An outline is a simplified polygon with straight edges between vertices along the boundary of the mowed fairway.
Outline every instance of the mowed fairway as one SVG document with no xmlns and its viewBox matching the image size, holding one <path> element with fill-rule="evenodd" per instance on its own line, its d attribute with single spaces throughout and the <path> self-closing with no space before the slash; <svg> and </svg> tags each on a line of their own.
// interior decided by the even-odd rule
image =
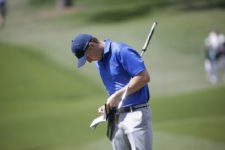
<svg viewBox="0 0 225 150">
<path fill-rule="evenodd" d="M 203 91 L 196 92 L 189 94 L 185 94 L 177 96 L 157 99 L 154 101 L 152 101 L 153 112 L 154 112 L 153 119 L 155 119 L 155 123 L 154 128 L 156 132 L 156 143 L 155 147 L 159 147 L 156 149 L 162 149 L 166 148 L 165 145 L 167 145 L 168 149 L 186 149 L 187 146 L 190 149 L 224 149 L 225 143 L 225 135 L 224 137 L 225 129 L 225 103 L 224 99 L 225 95 L 224 90 L 225 90 L 224 86 Z M 160 142 L 165 142 L 164 144 Z"/>
<path fill-rule="evenodd" d="M 100 14 L 108 9 L 113 14 L 116 9 L 109 7 L 110 3 L 105 6 L 97 3 L 92 8 L 93 0 L 77 0 L 78 8 L 68 13 L 57 14 L 53 8 L 34 9 L 28 5 L 26 0 L 9 0 L 9 10 L 6 27 L 0 30 L 0 150 L 112 150 L 111 146 L 106 137 L 106 125 L 101 125 L 94 131 L 89 128 L 92 119 L 97 117 L 97 108 L 106 101 L 107 95 L 100 79 L 93 65 L 88 64 L 80 70 L 76 69 L 75 62 L 70 49 L 71 38 L 78 33 L 84 32 L 91 33 L 102 39 L 107 38 L 117 41 L 123 41 L 131 45 L 137 50 L 141 49 L 153 20 L 159 22 L 148 50 L 143 57 L 151 76 L 150 88 L 151 92 L 151 108 L 153 115 L 153 150 L 225 150 L 225 84 L 221 79 L 221 70 L 219 74 L 219 83 L 213 86 L 206 80 L 203 67 L 204 57 L 204 39 L 210 30 L 217 26 L 225 34 L 225 9 L 207 9 L 186 11 L 172 8 L 152 11 L 144 15 L 118 22 L 98 22 L 88 19 L 93 15 Z M 135 6 L 133 2 L 126 6 L 127 0 L 118 9 L 132 10 Z M 123 1 L 116 0 L 117 4 Z"/>
</svg>

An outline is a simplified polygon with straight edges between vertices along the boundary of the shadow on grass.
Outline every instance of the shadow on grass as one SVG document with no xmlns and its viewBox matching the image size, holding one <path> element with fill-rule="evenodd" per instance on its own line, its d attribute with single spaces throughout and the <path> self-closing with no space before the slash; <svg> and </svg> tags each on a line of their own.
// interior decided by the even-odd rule
<svg viewBox="0 0 225 150">
<path fill-rule="evenodd" d="M 199 0 L 201 1 L 184 1 L 177 4 L 177 8 L 180 10 L 187 11 L 200 10 L 200 11 L 202 10 L 215 9 L 215 8 L 220 9 L 224 9 L 225 7 L 225 1 L 223 0 L 213 0 L 203 1 Z"/>
<path fill-rule="evenodd" d="M 146 4 L 143 4 L 139 5 L 131 7 L 122 7 L 111 9 L 107 9 L 100 11 L 97 12 L 92 14 L 88 19 L 88 21 L 93 22 L 110 23 L 116 22 L 120 22 L 128 20 L 141 16 L 143 16 L 149 13 L 152 9 L 151 5 Z"/>
<path fill-rule="evenodd" d="M 200 1 L 189 1 L 181 0 L 175 1 L 177 0 L 168 1 L 164 1 L 158 0 L 160 1 L 156 1 L 139 3 L 134 4 L 134 3 L 131 4 L 127 3 L 126 5 L 122 4 L 115 7 L 108 7 L 102 10 L 98 10 L 98 11 L 92 13 L 90 17 L 88 17 L 88 21 L 92 22 L 103 23 L 109 23 L 126 21 L 132 19 L 139 17 L 144 16 L 152 12 L 153 9 L 172 7 L 172 6 L 179 10 L 187 11 L 194 10 L 210 9 L 217 8 L 223 9 L 225 8 L 225 4 L 224 0 L 212 0 L 204 1 L 206 0 Z"/>
</svg>

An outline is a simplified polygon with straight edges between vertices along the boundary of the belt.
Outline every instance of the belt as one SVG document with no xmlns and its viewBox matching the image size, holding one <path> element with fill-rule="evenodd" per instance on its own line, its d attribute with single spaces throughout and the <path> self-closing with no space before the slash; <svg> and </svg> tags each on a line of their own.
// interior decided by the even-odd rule
<svg viewBox="0 0 225 150">
<path fill-rule="evenodd" d="M 131 106 L 119 108 L 117 111 L 119 113 L 133 112 L 134 111 L 141 108 L 147 107 L 150 105 L 147 103 L 143 103 L 145 104 L 142 104 Z"/>
</svg>

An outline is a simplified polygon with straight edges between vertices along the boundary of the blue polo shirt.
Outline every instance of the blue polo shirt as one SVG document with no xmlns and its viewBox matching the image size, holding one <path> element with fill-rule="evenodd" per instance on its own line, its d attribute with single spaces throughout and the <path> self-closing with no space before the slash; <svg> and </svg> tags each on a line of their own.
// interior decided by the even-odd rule
<svg viewBox="0 0 225 150">
<path fill-rule="evenodd" d="M 99 72 L 105 87 L 109 95 L 109 96 L 113 94 L 128 84 L 131 78 L 137 75 L 144 70 L 145 70 L 145 66 L 143 61 L 140 56 L 134 49 L 127 45 L 123 43 L 115 42 L 113 42 L 108 39 L 104 41 L 105 46 L 104 49 L 103 59 L 99 61 L 96 61 L 96 66 Z M 126 97 L 126 98 L 123 103 L 122 107 L 138 105 L 139 104 L 147 103 L 149 100 L 149 89 L 147 83 L 145 86 L 136 92 Z"/>
</svg>

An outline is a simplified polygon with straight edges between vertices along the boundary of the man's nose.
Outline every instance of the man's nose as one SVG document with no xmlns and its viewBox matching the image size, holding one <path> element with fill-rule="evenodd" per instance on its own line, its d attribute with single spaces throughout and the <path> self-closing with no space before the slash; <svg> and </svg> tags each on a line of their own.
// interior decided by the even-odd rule
<svg viewBox="0 0 225 150">
<path fill-rule="evenodd" d="M 90 64 L 92 61 L 89 56 L 88 58 L 87 56 L 87 60 Z"/>
</svg>

